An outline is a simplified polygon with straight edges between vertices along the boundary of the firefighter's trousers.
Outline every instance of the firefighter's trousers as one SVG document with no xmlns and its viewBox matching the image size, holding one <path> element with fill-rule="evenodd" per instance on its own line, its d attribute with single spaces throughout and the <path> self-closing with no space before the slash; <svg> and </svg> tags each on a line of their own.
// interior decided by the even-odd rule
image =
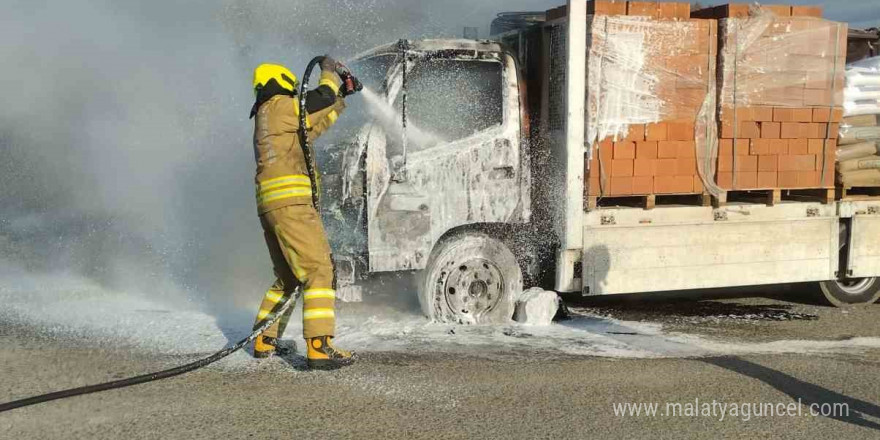
<svg viewBox="0 0 880 440">
<path fill-rule="evenodd" d="M 335 305 L 334 276 L 330 249 L 320 216 L 312 205 L 292 205 L 267 212 L 260 217 L 266 241 L 274 267 L 276 281 L 264 296 L 256 321 L 255 328 L 267 320 L 271 319 L 287 298 L 295 292 L 297 286 L 303 286 L 303 335 L 306 339 L 321 336 L 335 336 Z M 279 339 L 285 331 L 293 306 L 284 316 L 262 335 Z"/>
</svg>

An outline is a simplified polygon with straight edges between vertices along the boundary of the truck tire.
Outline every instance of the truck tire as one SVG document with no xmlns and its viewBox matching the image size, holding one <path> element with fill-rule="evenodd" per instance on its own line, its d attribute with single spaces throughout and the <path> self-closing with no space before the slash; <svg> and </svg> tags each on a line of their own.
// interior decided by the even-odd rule
<svg viewBox="0 0 880 440">
<path fill-rule="evenodd" d="M 880 296 L 880 278 L 861 278 L 863 279 L 843 280 L 845 281 L 836 280 L 820 282 L 820 287 L 824 295 L 828 302 L 837 307 L 847 307 L 871 304 L 877 301 Z"/>
<path fill-rule="evenodd" d="M 467 324 L 504 324 L 512 321 L 517 296 L 522 292 L 523 276 L 516 257 L 504 243 L 483 233 L 467 233 L 441 242 L 432 253 L 419 283 L 419 299 L 423 312 L 434 321 Z"/>
</svg>

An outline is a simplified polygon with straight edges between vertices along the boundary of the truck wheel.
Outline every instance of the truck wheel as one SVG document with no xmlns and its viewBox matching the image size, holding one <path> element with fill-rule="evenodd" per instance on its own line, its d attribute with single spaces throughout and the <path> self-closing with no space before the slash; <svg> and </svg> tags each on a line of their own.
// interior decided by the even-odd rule
<svg viewBox="0 0 880 440">
<path fill-rule="evenodd" d="M 846 307 L 871 304 L 877 301 L 880 296 L 880 278 L 861 278 L 863 279 L 841 280 L 825 281 L 820 283 L 820 287 L 826 299 L 833 305 L 837 307 Z"/>
<path fill-rule="evenodd" d="M 503 242 L 481 233 L 469 233 L 444 241 L 434 249 L 419 284 L 419 299 L 424 313 L 434 321 L 468 324 L 501 324 L 511 322 L 514 311 L 516 298 L 522 290 L 523 280 L 522 272 L 515 256 Z"/>
</svg>

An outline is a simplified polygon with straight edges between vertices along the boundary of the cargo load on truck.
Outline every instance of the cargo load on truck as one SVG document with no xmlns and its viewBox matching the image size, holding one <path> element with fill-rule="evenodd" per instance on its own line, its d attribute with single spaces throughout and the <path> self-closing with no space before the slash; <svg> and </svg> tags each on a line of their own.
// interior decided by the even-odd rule
<svg viewBox="0 0 880 440">
<path fill-rule="evenodd" d="M 838 140 L 840 146 L 837 153 L 837 181 L 844 196 L 856 194 L 877 194 L 880 187 L 880 57 L 874 57 L 849 64 L 846 69 L 846 87 L 844 91 L 844 117 Z"/>
</svg>

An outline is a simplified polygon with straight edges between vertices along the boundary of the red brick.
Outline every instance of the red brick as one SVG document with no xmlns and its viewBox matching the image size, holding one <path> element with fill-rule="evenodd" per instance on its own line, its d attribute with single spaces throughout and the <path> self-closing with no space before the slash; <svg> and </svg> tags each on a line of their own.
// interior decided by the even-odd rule
<svg viewBox="0 0 880 440">
<path fill-rule="evenodd" d="M 733 139 L 719 139 L 719 156 L 733 156 Z"/>
<path fill-rule="evenodd" d="M 658 158 L 663 159 L 676 158 L 678 154 L 678 141 L 659 141 L 658 144 Z"/>
<path fill-rule="evenodd" d="M 804 155 L 809 154 L 809 139 L 789 139 L 789 149 L 788 154 L 793 155 Z"/>
<path fill-rule="evenodd" d="M 828 124 L 824 123 L 810 123 L 808 131 L 808 139 L 822 139 L 826 138 L 826 134 L 828 129 Z"/>
<path fill-rule="evenodd" d="M 663 141 L 667 140 L 667 136 L 668 130 L 666 123 L 661 122 L 659 123 L 651 123 L 646 125 L 646 140 L 651 141 Z"/>
<path fill-rule="evenodd" d="M 739 124 L 739 132 L 736 134 L 737 138 L 755 139 L 761 137 L 759 128 L 758 123 L 751 121 L 744 121 Z"/>
<path fill-rule="evenodd" d="M 817 123 L 827 123 L 831 121 L 831 114 L 832 112 L 830 108 L 813 108 L 813 115 L 812 122 Z"/>
<path fill-rule="evenodd" d="M 758 161 L 758 172 L 776 172 L 778 169 L 778 156 L 772 155 L 766 155 L 764 156 L 759 156 Z"/>
<path fill-rule="evenodd" d="M 768 139 L 779 139 L 781 132 L 781 123 L 775 122 L 761 122 L 760 125 L 761 134 L 761 138 Z"/>
<path fill-rule="evenodd" d="M 751 142 L 750 151 L 750 155 L 767 155 L 772 154 L 772 150 L 771 146 L 770 139 L 752 139 Z"/>
<path fill-rule="evenodd" d="M 798 138 L 807 139 L 811 138 L 813 128 L 811 123 L 799 123 L 798 128 Z"/>
<path fill-rule="evenodd" d="M 834 108 L 832 111 L 831 122 L 834 123 L 838 123 L 842 122 L 844 113 L 844 110 L 841 108 Z"/>
<path fill-rule="evenodd" d="M 636 143 L 636 159 L 654 159 L 658 158 L 658 141 L 641 141 Z"/>
<path fill-rule="evenodd" d="M 791 15 L 801 17 L 809 17 L 822 18 L 823 14 L 823 8 L 820 6 L 791 6 Z"/>
<path fill-rule="evenodd" d="M 773 108 L 773 121 L 785 123 L 786 122 L 793 122 L 793 114 L 792 109 L 786 108 Z"/>
<path fill-rule="evenodd" d="M 796 188 L 798 185 L 798 171 L 782 171 L 778 173 L 778 187 L 783 188 Z"/>
<path fill-rule="evenodd" d="M 780 180 L 782 179 L 781 174 L 784 172 L 788 172 L 797 171 L 797 165 L 795 160 L 795 156 L 789 155 L 779 156 L 778 161 L 778 170 L 780 173 Z"/>
<path fill-rule="evenodd" d="M 633 194 L 642 195 L 648 195 L 653 194 L 654 188 L 654 178 L 651 176 L 638 176 L 633 178 L 632 191 Z"/>
<path fill-rule="evenodd" d="M 606 138 L 606 139 L 598 143 L 599 156 L 603 162 L 610 162 L 611 159 L 613 159 L 613 146 L 614 142 L 610 138 Z"/>
<path fill-rule="evenodd" d="M 772 122 L 774 119 L 774 109 L 771 107 L 754 107 L 753 110 L 754 120 L 761 122 Z"/>
<path fill-rule="evenodd" d="M 588 14 L 595 15 L 626 15 L 627 11 L 627 2 L 622 0 L 590 0 L 588 3 Z"/>
<path fill-rule="evenodd" d="M 633 177 L 612 177 L 610 180 L 610 191 L 609 191 L 611 195 L 631 195 L 633 190 Z"/>
<path fill-rule="evenodd" d="M 776 171 L 768 172 L 760 172 L 759 170 L 757 178 L 757 187 L 764 189 L 771 189 L 776 188 L 778 180 L 778 175 Z"/>
<path fill-rule="evenodd" d="M 829 126 L 829 131 L 828 138 L 831 139 L 837 139 L 839 136 L 839 130 L 840 124 L 838 123 L 831 123 Z"/>
<path fill-rule="evenodd" d="M 677 158 L 676 161 L 676 176 L 692 176 L 697 174 L 697 164 L 695 158 Z"/>
<path fill-rule="evenodd" d="M 734 164 L 735 172 L 739 173 L 742 172 L 758 172 L 758 156 L 740 156 L 736 158 Z"/>
<path fill-rule="evenodd" d="M 600 194 L 600 187 L 599 182 L 597 179 L 596 181 L 590 180 L 588 186 L 588 194 L 591 196 L 599 196 Z"/>
<path fill-rule="evenodd" d="M 627 136 L 626 136 L 625 140 L 630 141 L 644 141 L 645 137 L 645 124 L 631 124 L 628 128 Z"/>
<path fill-rule="evenodd" d="M 822 155 L 825 150 L 826 145 L 826 141 L 823 139 L 810 139 L 808 142 L 808 154 L 818 155 Z"/>
<path fill-rule="evenodd" d="M 798 172 L 798 181 L 797 186 L 801 188 L 815 188 L 820 186 L 820 174 L 814 170 L 810 171 L 802 171 Z"/>
<path fill-rule="evenodd" d="M 779 17 L 791 17 L 791 7 L 787 5 L 762 5 L 761 9 L 769 11 Z"/>
<path fill-rule="evenodd" d="M 736 134 L 733 128 L 733 123 L 729 121 L 722 120 L 720 126 L 720 132 L 719 134 L 721 138 L 726 139 L 732 139 Z"/>
<path fill-rule="evenodd" d="M 616 159 L 612 161 L 612 171 L 611 173 L 612 177 L 632 177 L 634 170 L 634 161 L 631 159 Z"/>
<path fill-rule="evenodd" d="M 691 121 L 679 121 L 675 122 L 668 122 L 667 125 L 668 130 L 667 139 L 673 141 L 686 141 L 695 139 L 695 124 Z"/>
<path fill-rule="evenodd" d="M 785 139 L 774 139 L 770 141 L 771 154 L 776 155 L 785 155 L 789 154 L 789 141 Z"/>
<path fill-rule="evenodd" d="M 676 2 L 676 18 L 686 20 L 690 19 L 691 4 L 687 2 Z"/>
<path fill-rule="evenodd" d="M 657 176 L 665 176 L 663 177 L 675 176 L 677 169 L 677 159 L 659 159 L 655 161 L 654 170 L 654 175 Z"/>
<path fill-rule="evenodd" d="M 740 156 L 746 156 L 750 154 L 750 139 L 736 139 L 734 145 L 735 151 L 735 155 Z"/>
<path fill-rule="evenodd" d="M 793 139 L 798 137 L 800 133 L 800 124 L 793 122 L 783 122 L 781 125 L 781 130 L 780 137 L 783 139 Z"/>
<path fill-rule="evenodd" d="M 813 110 L 810 108 L 793 108 L 792 111 L 792 122 L 804 122 L 806 123 L 813 122 Z"/>
<path fill-rule="evenodd" d="M 675 189 L 675 181 L 676 181 L 674 176 L 658 176 L 654 178 L 654 192 L 658 194 L 669 194 L 674 193 Z"/>
<path fill-rule="evenodd" d="M 755 115 L 754 111 L 752 107 L 747 107 L 741 106 L 743 107 L 736 107 L 734 111 L 736 122 L 753 121 L 755 120 Z"/>
<path fill-rule="evenodd" d="M 795 166 L 795 171 L 815 171 L 816 161 L 816 156 L 807 154 L 805 155 L 793 155 Z"/>
<path fill-rule="evenodd" d="M 752 189 L 757 187 L 757 171 L 753 172 L 740 172 L 736 173 L 736 178 L 735 189 Z"/>
<path fill-rule="evenodd" d="M 634 163 L 634 167 L 633 176 L 640 177 L 653 176 L 654 174 L 655 159 L 635 159 Z"/>
<path fill-rule="evenodd" d="M 828 157 L 824 157 L 820 154 L 816 155 L 816 163 L 815 170 L 822 172 L 823 166 L 831 172 L 831 173 L 835 173 L 835 168 L 836 160 L 832 158 Z"/>
<path fill-rule="evenodd" d="M 676 10 L 676 3 L 670 2 L 658 2 L 658 18 L 663 19 L 672 19 L 676 18 L 677 11 Z"/>
<path fill-rule="evenodd" d="M 624 141 L 620 142 L 614 142 L 614 148 L 613 159 L 629 159 L 631 160 L 635 158 L 635 143 L 631 141 Z"/>
<path fill-rule="evenodd" d="M 827 141 L 825 153 L 826 153 L 826 156 L 832 157 L 836 157 L 836 152 L 838 143 L 837 139 L 829 139 L 825 141 Z"/>
<path fill-rule="evenodd" d="M 719 172 L 717 178 L 717 185 L 723 189 L 732 189 L 733 172 Z"/>
<path fill-rule="evenodd" d="M 659 18 L 659 11 L 658 2 L 636 1 L 628 1 L 627 15 L 632 16 L 644 16 L 654 18 Z"/>
<path fill-rule="evenodd" d="M 718 156 L 718 172 L 733 172 L 733 156 Z"/>
<path fill-rule="evenodd" d="M 680 193 L 685 194 L 694 192 L 694 182 L 693 175 L 688 175 L 686 176 L 676 176 L 674 182 L 674 187 L 673 189 L 675 193 Z"/>
<path fill-rule="evenodd" d="M 679 141 L 677 149 L 677 158 L 696 158 L 696 142 L 692 140 L 689 141 Z"/>
</svg>

